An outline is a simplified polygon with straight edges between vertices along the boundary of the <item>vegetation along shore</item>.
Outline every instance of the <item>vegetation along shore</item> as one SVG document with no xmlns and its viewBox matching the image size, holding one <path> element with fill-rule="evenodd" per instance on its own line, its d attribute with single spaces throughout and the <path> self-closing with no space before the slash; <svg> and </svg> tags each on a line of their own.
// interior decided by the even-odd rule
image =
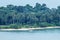
<svg viewBox="0 0 60 40">
<path fill-rule="evenodd" d="M 23 28 L 29 28 L 33 29 L 38 28 L 39 30 L 39 28 L 43 29 L 41 28 L 52 27 L 52 29 L 55 25 L 58 29 L 57 25 L 58 26 L 60 26 L 60 6 L 57 6 L 57 8 L 49 8 L 45 5 L 47 4 L 42 4 L 36 3 L 36 5 L 34 7 L 28 4 L 24 6 L 20 6 L 12 5 L 11 4 L 6 6 L 7 7 L 2 7 L 4 6 L 0 7 L 0 29 L 19 29 L 19 30 Z"/>
</svg>

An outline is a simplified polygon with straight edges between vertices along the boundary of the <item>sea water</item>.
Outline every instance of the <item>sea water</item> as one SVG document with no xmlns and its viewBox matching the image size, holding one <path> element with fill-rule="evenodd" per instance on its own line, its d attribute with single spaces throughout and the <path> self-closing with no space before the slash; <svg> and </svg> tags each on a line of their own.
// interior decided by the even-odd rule
<svg viewBox="0 0 60 40">
<path fill-rule="evenodd" d="M 9 32 L 2 32 L 1 30 L 0 35 L 0 40 L 60 40 L 60 29 L 47 29 L 45 30 L 40 30 L 28 31 L 24 31 L 26 32 L 21 31 Z"/>
</svg>

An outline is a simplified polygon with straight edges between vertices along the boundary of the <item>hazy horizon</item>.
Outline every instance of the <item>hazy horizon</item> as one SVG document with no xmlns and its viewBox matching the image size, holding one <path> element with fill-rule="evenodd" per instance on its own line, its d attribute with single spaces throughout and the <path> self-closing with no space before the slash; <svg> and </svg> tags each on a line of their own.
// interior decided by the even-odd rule
<svg viewBox="0 0 60 40">
<path fill-rule="evenodd" d="M 45 3 L 47 6 L 47 7 L 52 8 L 57 8 L 55 7 L 60 6 L 60 0 L 32 0 L 34 1 L 30 0 L 29 1 L 27 0 L 0 0 L 0 6 L 5 6 L 10 4 L 20 6 L 18 5 L 25 6 L 26 4 L 30 4 L 31 6 L 35 6 L 36 3 L 40 3 L 41 4 Z"/>
</svg>

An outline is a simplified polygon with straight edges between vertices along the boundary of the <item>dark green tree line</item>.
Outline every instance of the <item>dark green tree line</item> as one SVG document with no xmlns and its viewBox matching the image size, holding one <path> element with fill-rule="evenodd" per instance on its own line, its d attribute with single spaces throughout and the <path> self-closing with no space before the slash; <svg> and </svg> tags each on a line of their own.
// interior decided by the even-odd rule
<svg viewBox="0 0 60 40">
<path fill-rule="evenodd" d="M 42 4 L 42 5 L 38 3 L 36 3 L 35 7 L 33 7 L 28 4 L 25 6 L 20 6 L 8 5 L 5 7 L 0 7 L 0 25 L 6 25 L 15 24 L 24 25 L 35 26 L 39 27 L 42 26 L 40 27 L 53 26 L 60 26 L 60 6 L 59 6 L 56 8 L 51 8 L 51 9 L 46 6 L 46 4 Z"/>
</svg>

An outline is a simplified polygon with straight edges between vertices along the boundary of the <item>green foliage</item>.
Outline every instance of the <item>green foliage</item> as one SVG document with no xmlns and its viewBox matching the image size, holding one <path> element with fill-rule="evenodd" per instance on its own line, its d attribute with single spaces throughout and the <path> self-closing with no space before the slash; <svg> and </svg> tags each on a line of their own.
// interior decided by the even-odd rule
<svg viewBox="0 0 60 40">
<path fill-rule="evenodd" d="M 51 9 L 46 6 L 46 4 L 42 4 L 42 5 L 38 3 L 35 3 L 37 4 L 33 7 L 28 4 L 25 6 L 20 6 L 8 5 L 5 7 L 0 7 L 0 25 L 10 25 L 5 27 L 0 27 L 1 28 L 16 28 L 14 29 L 21 28 L 28 28 L 32 27 L 30 28 L 35 27 L 41 27 L 54 26 L 60 26 L 60 6 L 56 7 L 58 8 L 53 8 Z"/>
<path fill-rule="evenodd" d="M 10 27 L 11 28 L 17 29 L 19 27 L 15 24 L 11 24 Z"/>
<path fill-rule="evenodd" d="M 11 27 L 8 25 L 0 25 L 0 29 L 9 29 Z"/>
<path fill-rule="evenodd" d="M 53 26 L 57 26 L 54 24 L 49 23 L 45 22 L 43 22 L 39 24 L 41 25 L 39 26 L 44 27 Z"/>
</svg>

